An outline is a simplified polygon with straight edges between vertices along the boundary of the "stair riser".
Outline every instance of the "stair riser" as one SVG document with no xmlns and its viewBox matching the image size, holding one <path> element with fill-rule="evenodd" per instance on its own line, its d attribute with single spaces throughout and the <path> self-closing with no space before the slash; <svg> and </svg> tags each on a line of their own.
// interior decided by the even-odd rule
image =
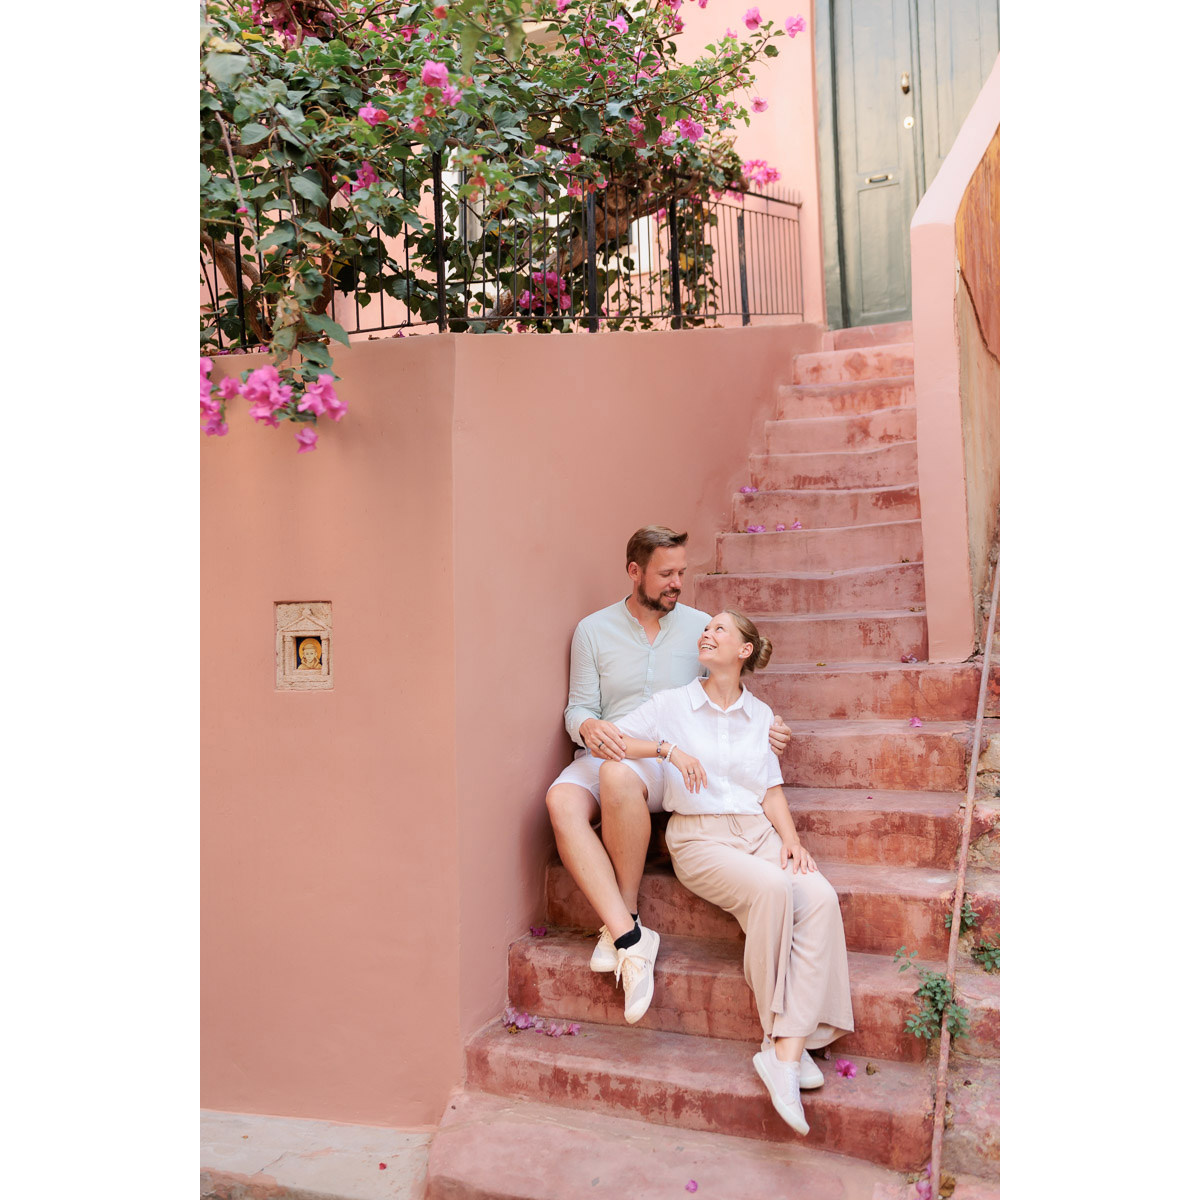
<svg viewBox="0 0 1200 1200">
<path fill-rule="evenodd" d="M 793 1144 L 798 1138 L 775 1113 L 750 1061 L 754 1047 L 747 1046 L 745 1075 L 722 1086 L 667 1083 L 586 1063 L 570 1070 L 549 1060 L 522 1058 L 503 1047 L 476 1041 L 467 1046 L 467 1086 L 495 1093 L 641 1119 L 650 1123 Z M 811 1129 L 804 1143 L 903 1170 L 917 1166 L 927 1156 L 933 1115 L 910 1109 L 900 1112 L 839 1105 L 820 1090 L 804 1094 L 805 1114 Z"/>
<path fill-rule="evenodd" d="M 798 384 L 854 381 L 872 378 L 883 378 L 912 375 L 914 370 L 912 347 L 896 346 L 888 348 L 854 348 L 797 355 L 793 363 L 793 382 Z"/>
<path fill-rule="evenodd" d="M 924 720 L 974 720 L 977 705 L 980 671 L 978 664 L 923 664 L 899 665 L 870 672 L 773 672 L 755 675 L 750 685 L 753 693 L 778 712 L 802 713 L 811 720 L 903 719 L 916 716 Z M 996 697 L 986 715 L 998 715 L 999 665 L 993 663 L 992 674 Z"/>
<path fill-rule="evenodd" d="M 802 420 L 788 420 L 768 422 L 766 428 L 768 453 L 781 454 L 831 452 L 876 448 L 899 441 L 911 441 L 916 439 L 916 407 L 909 406 L 896 411 Z"/>
<path fill-rule="evenodd" d="M 906 655 L 914 655 L 921 660 L 927 655 L 927 633 L 924 612 L 901 617 L 809 619 L 805 620 L 763 619 L 757 622 L 760 633 L 770 638 L 773 646 L 772 662 L 779 664 L 807 662 L 864 662 L 879 661 L 894 662 Z"/>
<path fill-rule="evenodd" d="M 916 519 L 920 516 L 918 489 L 916 483 L 900 487 L 857 492 L 816 491 L 806 492 L 768 491 L 747 495 L 739 494 L 734 497 L 732 523 L 734 529 L 743 530 L 750 525 L 760 524 L 773 532 L 778 522 L 790 527 L 796 520 L 809 529 L 827 528 Z"/>
<path fill-rule="evenodd" d="M 913 606 L 924 607 L 924 579 L 922 563 L 913 563 L 850 575 L 798 579 L 780 576 L 700 576 L 696 582 L 696 606 L 713 614 L 730 605 L 755 614 L 796 614 L 850 612 L 866 612 L 875 609 L 895 610 Z"/>
<path fill-rule="evenodd" d="M 793 738 L 781 760 L 785 784 L 797 787 L 884 788 L 905 791 L 965 791 L 970 751 L 966 735 L 919 731 L 917 735 L 868 732 L 835 735 L 808 732 L 792 723 Z"/>
<path fill-rule="evenodd" d="M 795 455 L 754 455 L 750 456 L 751 482 L 761 490 L 821 488 L 881 488 L 915 483 L 917 479 L 917 451 L 915 442 L 902 442 L 876 450 L 852 452 L 833 452 Z"/>
<path fill-rule="evenodd" d="M 921 527 L 918 521 L 881 525 L 868 525 L 849 529 L 727 534 L 717 534 L 717 570 L 728 574 L 822 571 L 900 564 L 902 559 L 915 564 L 922 558 Z"/>
<path fill-rule="evenodd" d="M 832 385 L 786 385 L 780 388 L 777 412 L 778 419 L 786 420 L 869 413 L 892 407 L 915 405 L 915 389 L 911 378 L 855 387 Z"/>
<path fill-rule="evenodd" d="M 802 805 L 793 805 L 791 811 L 802 841 L 818 862 L 831 861 L 868 864 L 888 862 L 941 870 L 956 869 L 961 835 L 961 820 L 957 809 L 949 816 L 924 815 L 912 812 L 884 812 L 866 813 L 859 810 L 805 810 Z M 981 814 L 973 823 L 972 840 L 985 837 L 998 820 L 995 810 L 983 810 L 991 819 Z"/>
<path fill-rule="evenodd" d="M 623 1026 L 623 993 L 611 975 L 598 976 L 586 965 L 592 942 L 575 941 L 566 955 L 556 946 L 545 953 L 525 939 L 509 947 L 508 1002 L 517 1009 L 556 1020 L 572 1020 Z M 637 1028 L 753 1042 L 761 1040 L 762 1031 L 751 991 L 739 967 L 734 970 L 710 971 L 675 969 L 665 948 L 656 962 L 654 999 Z M 857 978 L 851 962 L 851 989 L 856 1031 L 837 1041 L 837 1052 L 896 1061 L 919 1062 L 926 1056 L 926 1044 L 905 1031 L 904 1024 L 917 1005 L 899 973 L 882 987 L 874 971 L 868 979 Z M 972 1026 L 986 1026 L 993 1006 L 971 1005 Z M 983 1048 L 985 1053 L 997 1053 L 998 1042 Z"/>
<path fill-rule="evenodd" d="M 879 345 L 893 345 L 912 342 L 913 336 L 913 326 L 911 321 L 891 323 L 884 325 L 853 327 L 835 331 L 831 336 L 832 348 L 838 350 Z"/>
<path fill-rule="evenodd" d="M 944 959 L 948 946 L 948 935 L 943 922 L 952 894 L 952 886 L 943 893 L 915 896 L 838 889 L 848 950 L 892 954 L 903 944 L 923 958 Z M 639 894 L 639 914 L 647 926 L 658 931 L 682 936 L 736 940 L 743 936 L 734 918 L 691 893 L 671 875 L 646 875 Z M 549 922 L 560 927 L 597 930 L 601 922 L 563 867 L 556 863 L 548 869 L 547 910 Z"/>
</svg>

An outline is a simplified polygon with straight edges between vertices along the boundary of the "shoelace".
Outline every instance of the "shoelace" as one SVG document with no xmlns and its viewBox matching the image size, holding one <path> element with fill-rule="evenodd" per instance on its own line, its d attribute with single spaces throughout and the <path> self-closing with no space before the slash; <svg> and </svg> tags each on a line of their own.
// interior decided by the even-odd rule
<svg viewBox="0 0 1200 1200">
<path fill-rule="evenodd" d="M 637 953 L 634 947 L 625 952 L 625 957 L 619 957 L 615 975 L 616 981 L 627 987 L 636 981 L 634 977 L 637 973 L 644 972 L 648 964 L 648 959 L 644 956 Z M 629 973 L 624 972 L 626 967 L 631 968 Z"/>
</svg>

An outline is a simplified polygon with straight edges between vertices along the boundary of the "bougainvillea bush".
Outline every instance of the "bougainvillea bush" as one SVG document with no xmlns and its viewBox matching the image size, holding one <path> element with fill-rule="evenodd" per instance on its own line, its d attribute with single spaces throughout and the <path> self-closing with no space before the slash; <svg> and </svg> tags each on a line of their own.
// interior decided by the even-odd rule
<svg viewBox="0 0 1200 1200">
<path fill-rule="evenodd" d="M 627 246 L 634 221 L 665 214 L 668 201 L 685 198 L 680 221 L 713 222 L 706 200 L 778 177 L 765 162 L 742 163 L 732 146 L 735 125 L 766 106 L 752 90 L 754 63 L 780 53 L 775 41 L 804 31 L 801 17 L 776 28 L 754 8 L 730 13 L 730 29 L 693 63 L 679 62 L 673 36 L 684 28 L 688 5 L 728 4 L 731 0 L 463 0 L 458 4 L 400 4 L 362 0 L 208 0 L 201 29 L 201 252 L 218 282 L 201 314 L 201 397 L 206 433 L 224 434 L 226 405 L 240 395 L 260 423 L 300 422 L 300 452 L 314 448 L 318 417 L 342 418 L 328 343 L 349 341 L 346 330 L 330 316 L 335 290 L 368 304 L 379 293 L 404 302 L 416 322 L 431 322 L 439 312 L 432 185 L 443 185 L 445 302 L 451 330 L 568 329 L 585 309 L 582 198 L 596 194 L 597 235 L 607 246 Z M 688 266 L 687 324 L 702 320 L 713 296 L 711 265 L 695 227 L 678 231 L 696 250 Z M 215 386 L 210 382 L 211 356 L 226 349 L 263 351 L 265 365 Z M 599 265 L 599 294 L 621 286 L 620 266 L 628 257 Z M 458 220 L 464 206 L 472 213 L 473 237 L 464 240 Z"/>
</svg>

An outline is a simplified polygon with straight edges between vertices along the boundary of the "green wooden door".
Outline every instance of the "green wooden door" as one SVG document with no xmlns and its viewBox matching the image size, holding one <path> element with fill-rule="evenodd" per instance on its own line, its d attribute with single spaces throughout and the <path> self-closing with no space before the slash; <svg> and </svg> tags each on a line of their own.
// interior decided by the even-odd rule
<svg viewBox="0 0 1200 1200">
<path fill-rule="evenodd" d="M 905 320 L 912 316 L 909 227 L 918 202 L 939 169 L 999 53 L 999 0 L 816 0 L 815 28 L 827 321 L 831 328 Z"/>
</svg>

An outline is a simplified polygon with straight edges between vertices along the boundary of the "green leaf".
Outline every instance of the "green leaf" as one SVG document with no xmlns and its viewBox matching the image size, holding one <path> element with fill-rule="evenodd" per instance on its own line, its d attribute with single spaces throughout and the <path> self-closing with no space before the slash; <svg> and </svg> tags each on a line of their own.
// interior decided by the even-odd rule
<svg viewBox="0 0 1200 1200">
<path fill-rule="evenodd" d="M 305 313 L 305 322 L 312 331 L 326 334 L 349 347 L 350 344 L 348 334 L 342 326 L 328 317 L 318 314 Z"/>
<path fill-rule="evenodd" d="M 764 48 L 764 53 L 766 57 L 772 58 L 778 56 L 779 50 L 774 44 L 767 44 Z"/>
<path fill-rule="evenodd" d="M 293 177 L 291 183 L 293 190 L 305 198 L 322 207 L 328 205 L 328 200 L 315 174 L 310 173 Z"/>
<path fill-rule="evenodd" d="M 270 132 L 267 126 L 257 122 L 251 122 L 241 127 L 239 134 L 241 140 L 244 145 L 251 146 L 266 138 Z"/>
<path fill-rule="evenodd" d="M 483 35 L 483 30 L 470 21 L 461 26 L 460 37 L 460 42 L 462 50 L 461 70 L 465 73 L 469 73 L 474 63 L 478 44 Z"/>
<path fill-rule="evenodd" d="M 275 333 L 273 339 L 273 344 L 281 350 L 287 352 L 292 350 L 296 344 L 297 336 L 297 331 L 295 325 L 289 325 Z"/>
<path fill-rule="evenodd" d="M 295 238 L 294 231 L 289 223 L 278 226 L 266 234 L 258 243 L 259 252 L 278 246 L 286 246 L 294 244 Z"/>
<path fill-rule="evenodd" d="M 298 349 L 301 356 L 308 361 L 314 363 L 318 366 L 332 366 L 332 358 L 326 346 L 318 342 L 304 342 L 299 344 Z"/>
<path fill-rule="evenodd" d="M 315 233 L 324 239 L 333 240 L 339 240 L 342 236 L 321 222 L 316 220 L 306 220 L 301 223 L 301 227 L 307 231 Z"/>
<path fill-rule="evenodd" d="M 206 55 L 203 61 L 203 69 L 218 87 L 231 88 L 238 78 L 249 70 L 250 64 L 249 58 L 241 54 L 219 53 L 214 51 Z"/>
</svg>

